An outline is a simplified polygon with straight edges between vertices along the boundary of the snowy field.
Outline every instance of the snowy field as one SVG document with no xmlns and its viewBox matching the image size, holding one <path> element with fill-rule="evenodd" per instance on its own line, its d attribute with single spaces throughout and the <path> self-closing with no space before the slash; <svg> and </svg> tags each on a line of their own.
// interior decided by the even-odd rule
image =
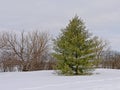
<svg viewBox="0 0 120 90">
<path fill-rule="evenodd" d="M 87 76 L 58 76 L 53 72 L 55 71 L 46 71 L 28 72 L 14 72 L 0 73 L 0 90 L 120 90 L 120 70 L 101 69 L 97 69 L 94 73 L 93 75 Z"/>
</svg>

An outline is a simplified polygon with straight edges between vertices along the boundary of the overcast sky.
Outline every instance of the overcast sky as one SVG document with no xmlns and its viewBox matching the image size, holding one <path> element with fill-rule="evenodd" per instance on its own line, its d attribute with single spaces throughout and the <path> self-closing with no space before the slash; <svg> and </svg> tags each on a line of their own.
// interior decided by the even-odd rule
<svg viewBox="0 0 120 90">
<path fill-rule="evenodd" d="M 120 51 L 120 0 L 0 0 L 0 31 L 7 30 L 21 31 L 24 30 L 26 31 L 35 30 L 47 31 L 51 33 L 52 36 L 57 36 L 60 30 L 61 29 L 65 27 L 68 24 L 69 20 L 77 14 L 79 16 L 83 19 L 87 27 L 94 35 L 98 35 L 100 37 L 109 41 L 113 49 L 116 50 Z"/>
</svg>

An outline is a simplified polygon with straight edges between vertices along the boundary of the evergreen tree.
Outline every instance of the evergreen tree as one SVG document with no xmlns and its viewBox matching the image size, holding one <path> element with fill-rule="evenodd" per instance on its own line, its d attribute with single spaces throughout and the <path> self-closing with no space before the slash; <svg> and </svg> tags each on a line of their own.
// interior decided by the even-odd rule
<svg viewBox="0 0 120 90">
<path fill-rule="evenodd" d="M 66 28 L 61 30 L 61 34 L 54 40 L 54 47 L 55 53 L 53 54 L 54 56 L 58 61 L 56 68 L 61 71 L 62 74 L 69 75 L 81 75 L 90 73 L 93 69 L 94 71 L 94 62 L 96 55 L 96 51 L 99 51 L 99 47 L 97 48 L 96 49 L 96 44 L 94 40 L 94 37 L 87 31 L 83 21 L 77 16 L 75 16 L 69 23 L 67 27 L 66 25 Z"/>
</svg>

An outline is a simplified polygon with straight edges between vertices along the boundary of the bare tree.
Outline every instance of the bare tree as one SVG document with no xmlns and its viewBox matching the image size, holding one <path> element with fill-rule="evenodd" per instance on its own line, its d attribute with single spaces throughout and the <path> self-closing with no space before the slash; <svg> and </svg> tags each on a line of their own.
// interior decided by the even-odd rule
<svg viewBox="0 0 120 90">
<path fill-rule="evenodd" d="M 0 48 L 1 56 L 3 52 L 12 53 L 12 60 L 16 61 L 14 60 L 21 61 L 17 63 L 21 63 L 20 66 L 22 63 L 22 69 L 23 71 L 36 70 L 44 69 L 44 60 L 42 60 L 42 56 L 47 52 L 49 51 L 49 41 L 50 39 L 48 34 L 47 33 L 43 33 L 38 31 L 36 31 L 25 33 L 24 31 L 19 34 L 21 35 L 15 34 L 17 33 L 13 33 L 5 32 L 1 33 L 0 38 Z M 5 63 L 4 65 L 6 66 Z M 10 60 L 9 58 L 8 60 Z M 5 61 L 4 59 L 3 61 Z M 12 62 L 11 64 L 13 64 Z M 16 59 L 13 59 L 14 58 Z"/>
<path fill-rule="evenodd" d="M 93 37 L 95 38 L 93 39 L 95 43 L 96 48 L 95 52 L 96 50 L 96 56 L 97 54 L 95 65 L 96 63 L 96 67 L 100 67 L 99 66 L 101 62 L 101 58 L 102 52 L 110 50 L 109 49 L 108 42 L 99 38 L 96 36 L 97 37 Z"/>
</svg>

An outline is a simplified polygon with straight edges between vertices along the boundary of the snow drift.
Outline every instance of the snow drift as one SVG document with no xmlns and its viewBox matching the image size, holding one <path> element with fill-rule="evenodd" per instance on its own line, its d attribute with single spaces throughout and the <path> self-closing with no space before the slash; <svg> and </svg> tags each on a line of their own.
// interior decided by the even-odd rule
<svg viewBox="0 0 120 90">
<path fill-rule="evenodd" d="M 120 70 L 104 69 L 97 69 L 94 73 L 93 75 L 85 76 L 60 76 L 56 75 L 54 71 L 45 71 L 27 72 L 14 72 L 0 73 L 0 90 L 120 90 Z"/>
</svg>

